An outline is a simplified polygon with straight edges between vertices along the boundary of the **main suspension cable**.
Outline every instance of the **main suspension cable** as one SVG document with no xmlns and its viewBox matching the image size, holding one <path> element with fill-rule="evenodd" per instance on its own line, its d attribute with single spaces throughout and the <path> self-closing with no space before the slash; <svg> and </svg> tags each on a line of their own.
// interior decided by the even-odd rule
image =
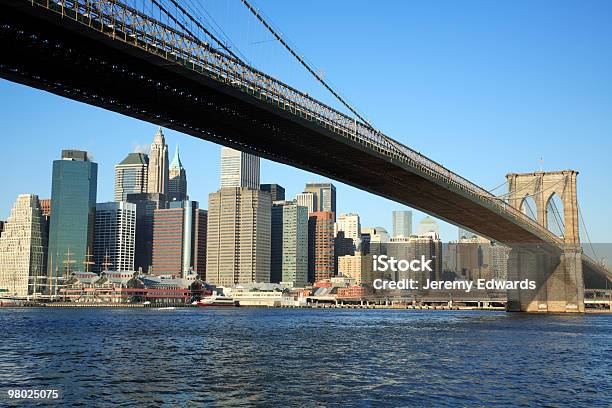
<svg viewBox="0 0 612 408">
<path fill-rule="evenodd" d="M 258 11 L 254 9 L 250 3 L 246 0 L 241 0 L 242 2 L 247 8 L 268 30 L 300 63 L 304 68 L 316 78 L 318 82 L 322 84 L 327 90 L 358 118 L 368 127 L 374 131 L 374 127 L 334 90 L 331 87 L 307 62 L 294 51 L 292 47 L 287 44 L 287 43 L 261 15 Z"/>
</svg>

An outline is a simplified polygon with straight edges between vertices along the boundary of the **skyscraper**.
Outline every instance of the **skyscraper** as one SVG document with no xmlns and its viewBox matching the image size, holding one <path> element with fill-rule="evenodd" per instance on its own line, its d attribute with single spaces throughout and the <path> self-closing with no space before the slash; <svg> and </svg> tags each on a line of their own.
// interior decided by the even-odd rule
<svg viewBox="0 0 612 408">
<path fill-rule="evenodd" d="M 238 283 L 263 282 L 270 282 L 271 228 L 271 210 L 272 206 L 270 193 L 246 188 L 222 188 L 217 192 L 209 194 L 206 274 L 208 282 L 217 285 L 234 285 Z"/>
<path fill-rule="evenodd" d="M 174 156 L 170 165 L 169 172 L 168 196 L 169 201 L 183 201 L 188 199 L 187 190 L 187 178 L 185 170 L 180 159 L 179 150 L 177 145 Z"/>
<path fill-rule="evenodd" d="M 345 237 L 350 238 L 356 241 L 360 239 L 361 235 L 361 231 L 360 218 L 358 214 L 348 213 L 350 214 L 341 214 L 338 218 L 336 225 L 337 231 L 342 231 L 345 233 Z"/>
<path fill-rule="evenodd" d="M 55 279 L 79 268 L 86 261 L 86 255 L 93 250 L 93 242 L 97 185 L 97 164 L 89 160 L 87 152 L 72 150 L 62 150 L 62 159 L 53 161 L 53 169 L 50 230 L 49 234 L 48 267 L 53 276 L 50 283 L 55 286 Z"/>
<path fill-rule="evenodd" d="M 35 292 L 42 293 L 42 287 L 38 287 L 39 283 L 38 278 L 44 275 L 44 240 L 43 221 L 38 196 L 29 194 L 23 194 L 18 196 L 17 200 L 13 206 L 10 215 L 5 224 L 0 240 L 0 289 L 7 289 L 10 296 L 24 297 Z"/>
<path fill-rule="evenodd" d="M 315 212 L 317 207 L 316 200 L 316 194 L 312 192 L 305 192 L 297 194 L 296 199 L 296 203 L 301 206 L 307 207 L 309 213 Z"/>
<path fill-rule="evenodd" d="M 46 274 L 47 272 L 48 251 L 49 235 L 50 226 L 51 208 L 51 199 L 39 199 L 43 220 L 43 224 L 44 244 L 44 255 L 43 264 L 44 262 L 43 273 Z M 1 233 L 1 227 L 0 230 Z"/>
<path fill-rule="evenodd" d="M 260 190 L 268 192 L 271 194 L 272 202 L 279 201 L 284 201 L 285 199 L 285 189 L 281 186 L 277 184 L 261 184 L 260 186 Z"/>
<path fill-rule="evenodd" d="M 334 276 L 335 270 L 334 229 L 334 213 L 330 212 L 314 212 L 309 215 L 309 230 L 308 234 L 309 240 L 309 282 L 315 282 L 324 279 L 328 279 Z"/>
<path fill-rule="evenodd" d="M 412 211 L 405 211 L 393 211 L 392 213 L 393 233 L 393 237 L 409 237 L 412 233 Z"/>
<path fill-rule="evenodd" d="M 302 287 L 306 285 L 308 277 L 308 212 L 306 207 L 296 205 L 296 204 L 283 205 L 283 231 L 282 254 L 282 282 L 295 287 Z"/>
<path fill-rule="evenodd" d="M 315 196 L 315 207 L 313 212 L 333 212 L 335 218 L 336 210 L 336 190 L 335 186 L 331 183 L 307 183 L 304 192 L 312 192 Z"/>
<path fill-rule="evenodd" d="M 142 193 L 138 194 L 127 194 L 127 201 L 136 205 L 136 231 L 134 268 L 137 270 L 142 269 L 143 272 L 148 273 L 152 263 L 153 229 L 154 210 L 163 209 L 167 206 L 165 195 L 157 193 Z"/>
<path fill-rule="evenodd" d="M 426 216 L 425 218 L 420 221 L 418 228 L 417 235 L 420 236 L 428 235 L 430 233 L 436 233 L 439 237 L 440 232 L 438 223 L 430 216 Z"/>
<path fill-rule="evenodd" d="M 276 201 L 272 203 L 271 214 L 271 254 L 270 261 L 271 265 L 270 278 L 270 282 L 275 283 L 280 283 L 282 280 L 283 245 L 283 207 L 289 202 L 281 201 Z"/>
<path fill-rule="evenodd" d="M 202 277 L 205 273 L 204 263 L 206 257 L 205 250 L 206 240 L 205 233 L 201 230 L 206 228 L 206 219 L 207 215 L 205 210 L 199 210 L 197 202 L 185 200 L 170 202 L 170 208 L 155 210 L 153 233 L 153 255 L 152 272 L 156 275 L 172 274 L 173 275 L 186 274 L 192 269 Z"/>
<path fill-rule="evenodd" d="M 125 159 L 115 166 L 115 174 L 114 201 L 125 201 L 127 198 L 127 194 L 146 193 L 148 180 L 148 164 L 149 160 L 147 155 L 142 153 L 130 153 Z"/>
<path fill-rule="evenodd" d="M 165 142 L 165 138 L 160 126 L 151 145 L 149 160 L 148 172 L 147 193 L 154 193 L 167 194 L 169 179 L 168 148 Z"/>
<path fill-rule="evenodd" d="M 245 187 L 254 190 L 258 190 L 260 186 L 260 160 L 257 156 L 227 147 L 222 147 L 221 152 L 221 188 L 236 188 Z"/>
<path fill-rule="evenodd" d="M 361 231 L 360 218 L 358 214 L 354 214 L 341 214 L 338 218 L 336 225 L 337 232 L 344 231 L 344 237 L 347 238 L 352 239 L 354 245 L 357 250 L 360 244 L 361 236 Z"/>
<path fill-rule="evenodd" d="M 116 202 L 98 203 L 96 206 L 94 244 L 93 251 L 93 271 L 100 272 L 105 270 L 114 271 L 134 271 L 135 247 L 136 221 L 136 214 L 137 208 L 136 204 L 123 201 Z"/>
</svg>

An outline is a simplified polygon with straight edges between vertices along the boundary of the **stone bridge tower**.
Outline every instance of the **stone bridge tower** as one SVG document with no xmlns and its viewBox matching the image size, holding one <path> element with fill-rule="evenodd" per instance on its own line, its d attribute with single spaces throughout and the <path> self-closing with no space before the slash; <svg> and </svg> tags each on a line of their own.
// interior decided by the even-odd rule
<svg viewBox="0 0 612 408">
<path fill-rule="evenodd" d="M 508 310 L 535 312 L 584 312 L 584 289 L 582 269 L 582 250 L 580 245 L 578 209 L 576 183 L 578 172 L 573 170 L 565 170 L 554 172 L 540 172 L 517 174 L 512 173 L 507 175 L 508 187 L 508 203 L 514 207 L 525 212 L 526 207 L 533 212 L 533 218 L 541 225 L 550 230 L 552 226 L 548 225 L 550 218 L 548 213 L 555 195 L 562 203 L 563 217 L 559 228 L 561 229 L 562 251 L 560 255 L 551 254 L 538 246 L 521 243 L 513 244 L 508 266 L 508 280 L 532 279 L 536 281 L 536 291 L 525 291 L 517 290 L 508 292 Z M 531 208 L 530 202 L 535 204 L 535 208 Z"/>
</svg>

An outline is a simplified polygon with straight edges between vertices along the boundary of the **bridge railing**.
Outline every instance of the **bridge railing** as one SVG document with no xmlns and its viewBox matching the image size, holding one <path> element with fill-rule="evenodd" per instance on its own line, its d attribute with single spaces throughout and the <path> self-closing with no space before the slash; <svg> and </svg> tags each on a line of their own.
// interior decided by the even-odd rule
<svg viewBox="0 0 612 408">
<path fill-rule="evenodd" d="M 132 45 L 228 85 L 319 125 L 342 136 L 367 146 L 379 153 L 404 163 L 426 175 L 441 181 L 481 202 L 497 212 L 511 217 L 518 223 L 556 244 L 561 242 L 559 238 L 520 211 L 499 199 L 489 192 L 412 149 L 398 142 L 365 124 L 258 70 L 216 49 L 202 39 L 207 34 L 192 25 L 187 29 L 180 20 L 168 14 L 154 17 L 129 5 L 128 1 L 112 0 L 21 0 L 36 6 L 40 6 L 87 26 L 112 38 Z"/>
</svg>

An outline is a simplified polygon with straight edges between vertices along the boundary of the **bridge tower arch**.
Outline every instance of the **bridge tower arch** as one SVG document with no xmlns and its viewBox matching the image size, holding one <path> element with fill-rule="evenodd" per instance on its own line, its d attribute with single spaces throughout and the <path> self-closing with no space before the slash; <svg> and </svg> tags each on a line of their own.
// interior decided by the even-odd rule
<svg viewBox="0 0 612 408">
<path fill-rule="evenodd" d="M 560 198 L 563 206 L 563 236 L 565 244 L 574 245 L 580 245 L 579 228 L 579 219 L 576 189 L 576 181 L 578 172 L 574 170 L 563 170 L 565 171 L 524 173 L 519 174 L 511 173 L 506 176 L 508 181 L 508 203 L 518 209 L 522 209 L 525 200 L 531 197 L 535 202 L 534 212 L 536 216 L 535 220 L 544 227 L 549 228 L 547 208 L 552 198 L 556 196 Z"/>
<path fill-rule="evenodd" d="M 517 290 L 508 292 L 508 309 L 517 311 L 540 312 L 584 312 L 584 287 L 582 269 L 582 250 L 580 245 L 579 220 L 576 183 L 578 172 L 573 169 L 553 172 L 513 173 L 507 174 L 508 188 L 508 203 L 517 209 L 531 211 L 536 222 L 551 231 L 549 212 L 554 205 L 554 198 L 558 197 L 562 204 L 562 220 L 556 220 L 561 231 L 562 249 L 561 255 L 556 257 L 543 252 L 539 247 L 519 242 L 512 245 L 508 267 L 508 280 L 530 279 L 536 281 L 536 290 L 532 292 Z M 535 208 L 531 208 L 530 202 L 535 204 Z"/>
</svg>

